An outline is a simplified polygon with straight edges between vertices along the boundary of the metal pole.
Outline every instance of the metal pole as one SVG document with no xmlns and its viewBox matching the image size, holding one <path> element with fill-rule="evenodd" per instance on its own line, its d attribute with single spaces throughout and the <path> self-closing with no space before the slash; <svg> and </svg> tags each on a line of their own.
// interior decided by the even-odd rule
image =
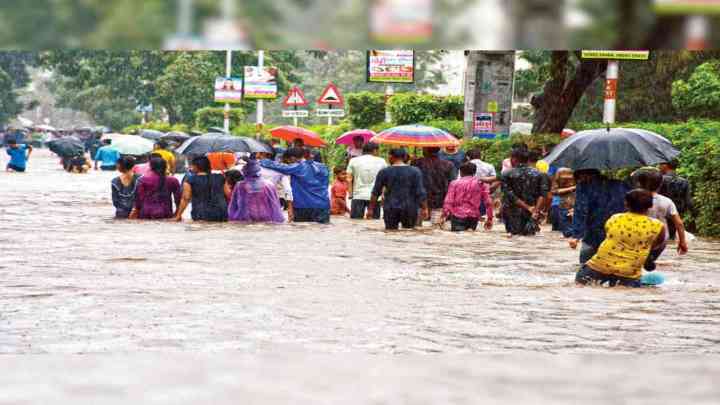
<svg viewBox="0 0 720 405">
<path fill-rule="evenodd" d="M 619 61 L 615 60 L 609 60 L 608 64 L 606 76 L 605 101 L 604 108 L 603 122 L 609 125 L 615 123 L 616 115 L 616 108 L 617 92 L 619 73 Z"/>
<path fill-rule="evenodd" d="M 178 16 L 178 31 L 181 35 L 185 36 L 189 36 L 192 31 L 192 16 L 193 0 L 180 0 Z"/>
<path fill-rule="evenodd" d="M 230 105 L 227 101 L 225 104 L 224 121 L 224 131 L 229 134 L 230 130 Z M 226 54 L 226 77 L 230 79 L 232 72 L 232 51 L 227 49 Z"/>
<path fill-rule="evenodd" d="M 264 113 L 263 108 L 264 106 L 262 98 L 257 101 L 257 118 L 256 122 L 258 127 L 261 128 L 263 124 L 263 117 Z M 264 64 L 264 51 L 260 50 L 258 53 L 258 68 L 262 71 Z"/>
<path fill-rule="evenodd" d="M 328 118 L 328 126 L 332 126 L 333 125 L 332 116 L 333 115 L 329 115 Z M 333 108 L 331 104 L 327 106 L 330 111 Z"/>
<path fill-rule="evenodd" d="M 392 117 L 389 109 L 388 106 L 390 99 L 394 93 L 394 90 L 392 85 L 388 83 L 385 86 L 385 107 L 386 111 L 385 116 L 385 121 L 386 123 L 390 123 L 392 121 Z"/>
</svg>

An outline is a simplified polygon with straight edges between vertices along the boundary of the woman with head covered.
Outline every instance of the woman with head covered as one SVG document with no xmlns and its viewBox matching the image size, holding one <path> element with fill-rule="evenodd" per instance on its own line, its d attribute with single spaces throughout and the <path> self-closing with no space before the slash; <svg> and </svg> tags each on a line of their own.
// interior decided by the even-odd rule
<svg viewBox="0 0 720 405">
<path fill-rule="evenodd" d="M 275 185 L 269 181 L 265 180 L 261 177 L 261 168 L 256 159 L 250 159 L 244 167 L 243 172 L 244 179 L 236 184 L 233 190 L 231 200 L 228 209 L 228 217 L 230 221 L 243 222 L 258 222 L 281 223 L 285 222 Z"/>
</svg>

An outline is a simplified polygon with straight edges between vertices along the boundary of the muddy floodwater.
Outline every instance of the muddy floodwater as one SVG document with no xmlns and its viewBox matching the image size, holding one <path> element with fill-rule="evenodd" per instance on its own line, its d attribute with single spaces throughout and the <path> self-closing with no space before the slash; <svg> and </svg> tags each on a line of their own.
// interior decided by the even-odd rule
<svg viewBox="0 0 720 405">
<path fill-rule="evenodd" d="M 636 290 L 576 287 L 573 282 L 577 256 L 557 234 L 508 239 L 499 224 L 494 231 L 460 234 L 431 230 L 385 233 L 380 223 L 334 218 L 330 226 L 298 224 L 277 226 L 160 222 L 114 221 L 109 182 L 115 173 L 94 172 L 84 175 L 64 173 L 51 153 L 41 150 L 32 155 L 28 174 L 0 174 L 0 354 L 154 354 L 158 352 L 229 353 L 264 356 L 270 353 L 353 354 L 372 364 L 365 356 L 399 354 L 411 356 L 440 353 L 451 356 L 488 353 L 583 354 L 625 353 L 698 355 L 720 353 L 720 243 L 696 239 L 688 256 L 680 257 L 669 248 L 658 265 L 668 280 L 662 287 Z M 687 370 L 682 373 L 705 377 L 708 370 L 692 367 L 692 360 L 684 360 Z M 462 360 L 445 360 L 440 368 L 462 367 Z M 20 365 L 23 357 L 6 356 Z"/>
</svg>

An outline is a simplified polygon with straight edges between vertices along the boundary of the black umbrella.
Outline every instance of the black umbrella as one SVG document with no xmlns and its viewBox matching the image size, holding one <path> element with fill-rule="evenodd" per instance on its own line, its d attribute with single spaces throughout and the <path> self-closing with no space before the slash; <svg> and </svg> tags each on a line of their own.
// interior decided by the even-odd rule
<svg viewBox="0 0 720 405">
<path fill-rule="evenodd" d="M 197 156 L 213 152 L 223 152 L 227 151 L 253 153 L 259 152 L 268 153 L 272 153 L 272 148 L 268 145 L 250 138 L 213 133 L 209 133 L 198 137 L 193 137 L 184 142 L 176 151 L 181 154 Z"/>
<path fill-rule="evenodd" d="M 223 128 L 215 127 L 210 127 L 209 129 L 208 127 L 208 132 L 213 133 L 218 133 L 225 134 L 226 132 Z"/>
<path fill-rule="evenodd" d="M 171 142 L 179 143 L 180 144 L 191 138 L 188 134 L 181 132 L 169 132 L 161 137 L 160 140 Z"/>
<path fill-rule="evenodd" d="M 597 129 L 580 132 L 567 139 L 554 148 L 551 154 L 544 159 L 547 163 L 559 167 L 566 167 L 576 170 L 588 169 L 609 170 L 633 167 L 651 166 L 670 161 L 678 157 L 680 153 L 669 140 L 655 133 L 640 129 L 614 128 L 612 129 Z"/>
<path fill-rule="evenodd" d="M 159 131 L 149 129 L 145 129 L 141 131 L 140 136 L 147 139 L 154 141 L 158 140 L 165 135 L 164 133 Z"/>
<path fill-rule="evenodd" d="M 84 146 L 84 142 L 78 138 L 74 136 L 68 136 L 51 141 L 47 144 L 49 149 L 53 152 L 61 157 L 72 157 L 83 153 L 85 149 Z"/>
</svg>

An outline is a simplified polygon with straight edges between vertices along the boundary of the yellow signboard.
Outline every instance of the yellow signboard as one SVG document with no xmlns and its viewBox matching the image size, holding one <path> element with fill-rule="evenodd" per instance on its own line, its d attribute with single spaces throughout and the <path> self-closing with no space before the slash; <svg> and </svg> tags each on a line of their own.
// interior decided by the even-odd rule
<svg viewBox="0 0 720 405">
<path fill-rule="evenodd" d="M 489 101 L 488 104 L 487 111 L 491 113 L 498 113 L 499 109 L 499 105 L 497 101 Z"/>
<path fill-rule="evenodd" d="M 597 59 L 620 60 L 648 60 L 649 58 L 650 51 L 624 51 L 602 50 L 582 50 L 582 59 Z"/>
<path fill-rule="evenodd" d="M 654 8 L 657 14 L 672 15 L 680 15 L 701 14 L 705 15 L 714 14 L 720 14 L 720 1 L 714 0 L 654 0 Z"/>
</svg>

